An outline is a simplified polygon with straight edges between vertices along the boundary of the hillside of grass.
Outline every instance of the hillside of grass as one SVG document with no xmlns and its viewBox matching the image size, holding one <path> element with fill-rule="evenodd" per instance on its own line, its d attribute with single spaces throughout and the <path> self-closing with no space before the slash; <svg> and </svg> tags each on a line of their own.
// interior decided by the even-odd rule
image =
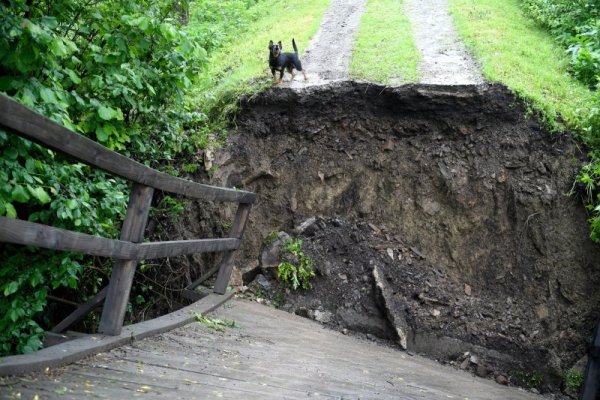
<svg viewBox="0 0 600 400">
<path fill-rule="evenodd" d="M 449 0 L 450 9 L 460 36 L 481 64 L 484 75 L 487 79 L 505 84 L 526 101 L 552 131 L 570 130 L 590 148 L 590 163 L 584 166 L 576 179 L 584 187 L 583 196 L 590 212 L 591 238 L 600 243 L 600 140 L 600 95 L 590 84 L 589 80 L 581 79 L 572 58 L 573 48 L 567 48 L 556 40 L 556 30 L 560 31 L 560 20 L 554 20 L 554 34 L 531 14 L 531 8 L 527 8 L 518 0 Z M 564 2 L 560 0 L 542 2 L 549 10 Z M 539 15 L 550 15 L 539 8 Z"/>
<path fill-rule="evenodd" d="M 271 85 L 272 79 L 268 63 L 268 44 L 270 40 L 277 41 L 281 40 L 284 45 L 284 51 L 291 50 L 291 39 L 295 39 L 301 54 L 307 46 L 312 36 L 316 33 L 330 0 L 306 0 L 299 2 L 289 2 L 278 0 L 263 0 L 243 13 L 230 15 L 223 19 L 220 15 L 207 18 L 207 12 L 214 5 L 203 3 L 202 7 L 192 6 L 190 23 L 187 29 L 190 35 L 201 35 L 207 30 L 219 31 L 223 37 L 218 47 L 208 54 L 208 67 L 199 75 L 197 83 L 188 95 L 194 108 L 210 115 L 214 123 L 235 109 L 237 100 L 241 95 L 254 92 Z M 237 1 L 244 3 L 251 0 Z"/>
</svg>

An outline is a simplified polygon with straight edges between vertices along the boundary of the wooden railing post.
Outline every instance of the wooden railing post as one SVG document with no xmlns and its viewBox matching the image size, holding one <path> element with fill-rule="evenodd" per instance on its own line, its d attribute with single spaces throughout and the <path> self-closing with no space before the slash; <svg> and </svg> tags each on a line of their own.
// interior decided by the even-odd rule
<svg viewBox="0 0 600 400">
<path fill-rule="evenodd" d="M 223 257 L 220 263 L 218 275 L 214 287 L 214 292 L 218 294 L 225 294 L 233 268 L 233 261 L 234 251 L 232 250 L 224 253 Z M 237 238 L 241 240 L 242 238 L 252 205 L 249 203 L 240 203 L 237 210 L 236 214 L 229 237 Z"/>
<path fill-rule="evenodd" d="M 596 326 L 591 347 L 588 356 L 588 361 L 584 377 L 584 383 L 581 392 L 581 400 L 596 400 L 600 386 L 600 320 Z"/>
<path fill-rule="evenodd" d="M 98 331 L 101 333 L 109 335 L 119 335 L 121 331 L 132 284 L 135 271 L 138 261 L 136 260 L 116 260 L 112 272 L 105 301 Z M 150 187 L 136 183 L 132 186 L 125 220 L 122 227 L 120 240 L 129 241 L 136 243 L 142 243 L 154 189 Z"/>
</svg>

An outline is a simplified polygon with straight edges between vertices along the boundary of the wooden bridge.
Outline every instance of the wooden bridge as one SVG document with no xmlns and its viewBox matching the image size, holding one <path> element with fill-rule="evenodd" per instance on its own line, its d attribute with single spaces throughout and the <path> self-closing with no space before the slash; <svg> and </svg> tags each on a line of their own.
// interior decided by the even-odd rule
<svg viewBox="0 0 600 400">
<path fill-rule="evenodd" d="M 0 398 L 43 399 L 73 399 L 88 398 L 111 399 L 138 398 L 209 399 L 302 399 L 309 398 L 342 399 L 510 400 L 535 400 L 543 397 L 519 389 L 506 387 L 418 356 L 411 356 L 399 350 L 329 330 L 315 322 L 256 303 L 233 300 L 218 308 L 210 317 L 230 321 L 236 324 L 213 325 L 195 322 L 149 339 L 136 340 L 111 351 L 82 360 L 66 367 L 28 376 L 3 378 Z"/>
<path fill-rule="evenodd" d="M 204 185 L 166 175 L 135 162 L 61 126 L 5 97 L 0 95 L 0 125 L 17 134 L 133 182 L 126 217 L 119 240 L 97 237 L 21 220 L 0 217 L 0 241 L 116 258 L 109 285 L 52 329 L 54 333 L 62 333 L 103 303 L 103 310 L 98 333 L 63 342 L 31 354 L 0 359 L 0 398 L 42 399 L 93 398 L 121 399 L 126 397 L 161 398 L 168 396 L 175 398 L 289 399 L 313 397 L 344 399 L 535 399 L 540 397 L 514 388 L 509 388 L 395 349 L 327 330 L 314 322 L 254 303 L 231 300 L 232 293 L 226 291 L 233 265 L 233 253 L 239 246 L 255 194 L 247 192 Z M 137 263 L 139 259 L 169 257 L 199 252 L 224 252 L 220 264 L 212 268 L 185 289 L 192 294 L 195 287 L 217 272 L 213 293 L 177 312 L 149 321 L 123 328 L 123 320 Z M 215 201 L 236 202 L 239 206 L 228 238 L 143 243 L 143 236 L 154 189 Z M 199 317 L 212 311 L 213 315 L 196 322 Z M 218 320 L 230 320 L 236 324 L 220 324 Z"/>
</svg>

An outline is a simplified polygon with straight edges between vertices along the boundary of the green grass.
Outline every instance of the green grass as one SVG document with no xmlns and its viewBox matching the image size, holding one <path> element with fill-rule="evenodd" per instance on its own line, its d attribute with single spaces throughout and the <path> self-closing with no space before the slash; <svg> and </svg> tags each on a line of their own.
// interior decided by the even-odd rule
<svg viewBox="0 0 600 400">
<path fill-rule="evenodd" d="M 284 51 L 291 51 L 291 39 L 295 38 L 300 54 L 307 46 L 311 37 L 316 33 L 325 10 L 329 4 L 329 0 L 304 0 L 300 2 L 293 2 L 278 0 L 263 0 L 258 3 L 252 11 L 255 19 L 247 24 L 241 32 L 236 32 L 235 37 L 224 46 L 210 55 L 208 68 L 200 77 L 199 81 L 192 91 L 191 96 L 195 103 L 195 108 L 211 114 L 214 120 L 236 109 L 236 100 L 242 95 L 257 91 L 272 84 L 272 80 L 268 64 L 268 40 L 283 41 Z"/>
<path fill-rule="evenodd" d="M 549 34 L 524 15 L 517 0 L 449 0 L 450 10 L 460 35 L 482 65 L 483 73 L 487 79 L 504 83 L 529 103 L 535 111 L 540 111 L 544 121 L 552 130 L 560 130 L 564 127 L 558 121 L 564 121 L 569 129 L 578 130 L 578 116 L 589 114 L 593 93 L 567 73 L 568 60 L 563 49 L 557 45 Z"/>
<path fill-rule="evenodd" d="M 417 67 L 420 57 L 412 38 L 410 23 L 404 12 L 404 0 L 369 0 L 365 12 L 362 17 L 353 52 L 351 66 L 351 76 L 359 79 L 387 84 L 395 84 L 401 82 L 414 82 L 418 79 Z"/>
</svg>

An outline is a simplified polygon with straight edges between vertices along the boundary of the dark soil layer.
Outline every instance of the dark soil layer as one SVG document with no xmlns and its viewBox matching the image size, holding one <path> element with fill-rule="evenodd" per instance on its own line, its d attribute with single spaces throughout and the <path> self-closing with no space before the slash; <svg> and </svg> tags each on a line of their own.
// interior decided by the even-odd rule
<svg viewBox="0 0 600 400">
<path fill-rule="evenodd" d="M 511 370 L 541 371 L 548 377 L 563 373 L 585 354 L 589 337 L 599 312 L 600 249 L 588 239 L 587 214 L 576 196 L 567 196 L 583 154 L 567 135 L 549 135 L 534 118 L 526 118 L 523 104 L 503 86 L 406 86 L 393 89 L 348 82 L 299 92 L 287 89 L 270 90 L 246 100 L 227 147 L 218 154 L 213 183 L 255 191 L 258 195 L 237 261 L 239 266 L 256 265 L 264 238 L 272 231 L 291 231 L 310 217 L 321 217 L 299 236 L 305 238 L 304 250 L 312 257 L 319 272 L 312 290 L 278 295 L 278 304 L 293 312 L 303 313 L 340 329 L 352 329 L 399 341 L 403 335 L 408 350 L 427 354 L 443 360 L 456 360 L 467 351 L 478 356 L 472 367 L 484 364 L 488 373 Z M 274 297 L 280 284 L 272 282 Z"/>
</svg>

